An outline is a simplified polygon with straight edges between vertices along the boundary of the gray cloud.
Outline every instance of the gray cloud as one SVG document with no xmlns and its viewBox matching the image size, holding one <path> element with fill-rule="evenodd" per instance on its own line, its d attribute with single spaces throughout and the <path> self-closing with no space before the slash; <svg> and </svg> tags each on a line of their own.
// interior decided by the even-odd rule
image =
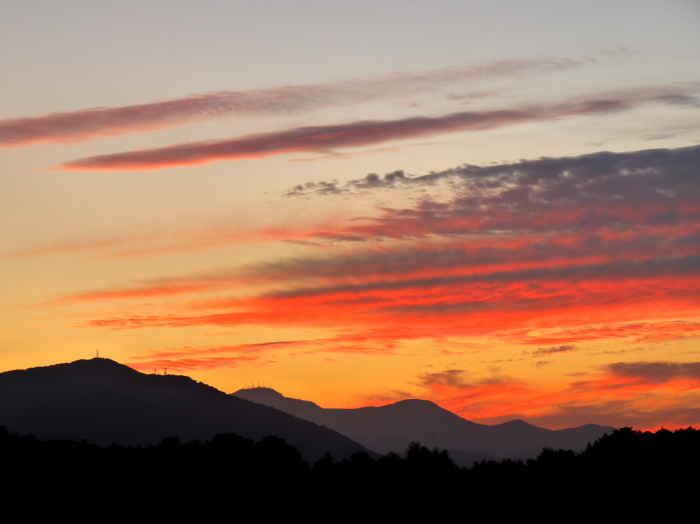
<svg viewBox="0 0 700 524">
<path fill-rule="evenodd" d="M 609 365 L 609 370 L 617 376 L 635 377 L 660 382 L 666 382 L 678 378 L 688 378 L 696 380 L 700 380 L 700 362 L 620 362 Z"/>
<path fill-rule="evenodd" d="M 624 249 L 636 253 L 665 251 L 666 256 L 683 251 L 696 252 L 699 230 L 688 226 L 681 234 L 669 235 L 664 229 L 698 224 L 700 217 L 700 186 L 697 182 L 697 174 L 700 170 L 700 145 L 676 149 L 657 149 L 625 153 L 598 153 L 576 157 L 551 158 L 485 167 L 467 165 L 418 177 L 404 176 L 399 179 L 381 181 L 385 187 L 398 183 L 404 186 L 432 184 L 447 180 L 452 181 L 453 198 L 445 202 L 423 199 L 415 207 L 398 209 L 384 208 L 378 217 L 331 232 L 317 232 L 308 236 L 333 241 L 392 238 L 451 237 L 463 235 L 497 239 L 504 234 L 513 234 L 525 239 L 530 235 L 570 233 L 585 237 L 585 243 L 553 244 L 546 238 L 540 238 L 523 251 L 522 243 L 514 250 L 519 256 L 548 258 L 555 254 L 585 258 L 585 252 L 604 252 L 611 255 Z M 510 258 L 506 249 L 496 246 L 484 247 L 477 245 L 461 255 L 443 246 L 432 251 L 444 250 L 439 260 L 449 261 L 451 256 L 485 260 L 491 256 L 506 260 Z M 623 231 L 637 234 L 615 237 L 602 232 Z M 360 179 L 343 187 L 334 186 L 334 192 L 342 191 L 365 180 Z M 642 227 L 647 229 L 644 235 L 639 234 Z"/>
<path fill-rule="evenodd" d="M 488 283 L 493 286 L 514 282 L 571 281 L 572 277 L 588 283 L 599 279 L 620 281 L 637 279 L 646 277 L 667 275 L 678 276 L 690 276 L 695 275 L 700 264 L 700 254 L 687 257 L 640 261 L 623 261 L 601 264 L 580 264 L 543 268 L 486 272 L 472 275 L 464 275 L 460 274 L 427 278 L 412 278 L 393 281 L 381 281 L 367 283 L 309 287 L 271 293 L 267 296 L 279 298 L 307 297 L 328 294 L 355 294 L 375 290 L 418 289 L 458 286 L 481 283 Z M 469 301 L 442 305 L 447 309 L 465 309 L 489 307 L 487 302 Z M 548 301 L 555 300 L 564 304 L 569 298 L 565 296 L 549 297 Z M 420 310 L 423 306 L 415 305 L 416 310 Z M 695 289 L 688 292 L 694 295 Z"/>
<path fill-rule="evenodd" d="M 576 350 L 576 346 L 572 345 L 563 345 L 547 348 L 540 348 L 534 351 L 528 352 L 524 352 L 536 357 L 541 357 L 550 355 L 558 353 L 564 353 Z"/>
<path fill-rule="evenodd" d="M 312 194 L 324 195 L 348 193 L 354 190 L 358 190 L 384 188 L 394 188 L 398 182 L 410 182 L 411 180 L 403 170 L 397 170 L 382 176 L 375 173 L 369 173 L 364 178 L 350 181 L 342 185 L 335 181 L 328 182 L 324 181 L 318 182 L 309 182 L 305 184 L 300 184 L 289 190 L 284 193 L 285 196 L 302 196 Z"/>
<path fill-rule="evenodd" d="M 420 385 L 424 387 L 430 387 L 436 385 L 451 387 L 463 390 L 468 390 L 485 386 L 499 386 L 512 384 L 518 381 L 510 377 L 498 374 L 498 368 L 492 369 L 493 376 L 486 377 L 470 382 L 465 379 L 469 373 L 467 371 L 458 369 L 450 369 L 434 373 L 422 373 L 417 376 Z"/>
<path fill-rule="evenodd" d="M 465 388 L 471 387 L 473 386 L 465 381 L 466 370 L 451 369 L 440 372 L 432 373 L 422 373 L 418 375 L 421 385 L 426 386 L 433 384 L 437 384 L 450 387 Z"/>
<path fill-rule="evenodd" d="M 661 196 L 672 197 L 678 195 L 678 190 L 692 190 L 698 195 L 697 184 L 693 184 L 695 174 L 700 166 L 700 145 L 675 149 L 654 149 L 624 153 L 601 152 L 574 157 L 544 158 L 490 166 L 467 165 L 418 176 L 399 171 L 403 176 L 395 177 L 392 172 L 382 177 L 372 174 L 364 178 L 352 180 L 342 185 L 334 183 L 334 193 L 349 192 L 355 189 L 363 189 L 434 185 L 440 181 L 451 180 L 461 184 L 460 188 L 465 195 L 460 203 L 480 207 L 489 201 L 498 202 L 499 197 L 510 202 L 527 198 L 533 204 L 547 204 L 591 201 L 595 197 L 624 202 L 629 200 L 628 194 L 645 194 L 648 198 Z M 298 185 L 290 195 L 317 193 L 322 194 L 314 183 L 308 186 Z M 635 181 L 635 186 L 630 185 L 629 181 Z"/>
</svg>

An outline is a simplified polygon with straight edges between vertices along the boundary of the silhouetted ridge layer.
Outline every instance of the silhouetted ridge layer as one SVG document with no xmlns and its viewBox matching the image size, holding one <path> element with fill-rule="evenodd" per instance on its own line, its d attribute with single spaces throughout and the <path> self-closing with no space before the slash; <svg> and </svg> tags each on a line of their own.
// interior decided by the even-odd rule
<svg viewBox="0 0 700 524">
<path fill-rule="evenodd" d="M 110 446 L 104 449 L 82 441 L 41 441 L 32 436 L 18 436 L 0 427 L 0 455 L 3 459 L 3 502 L 7 511 L 20 508 L 23 516 L 38 506 L 46 507 L 54 517 L 61 514 L 97 516 L 109 508 L 110 516 L 133 517 L 135 513 L 144 518 L 210 521 L 234 511 L 236 515 L 249 515 L 257 519 L 314 522 L 399 519 L 408 521 L 453 519 L 456 511 L 465 511 L 470 518 L 516 518 L 518 522 L 528 515 L 559 517 L 573 513 L 578 518 L 620 518 L 647 521 L 650 509 L 689 515 L 695 506 L 695 485 L 688 473 L 700 469 L 700 431 L 692 429 L 638 433 L 627 427 L 600 438 L 581 452 L 545 449 L 534 459 L 481 462 L 468 469 L 455 466 L 446 452 L 413 443 L 401 454 L 389 454 L 375 458 L 362 451 L 340 461 L 326 456 L 309 466 L 295 448 L 275 436 L 254 442 L 234 434 L 221 434 L 205 442 L 165 439 L 155 446 L 139 447 Z"/>
<path fill-rule="evenodd" d="M 34 434 L 42 438 L 84 439 L 103 446 L 114 442 L 122 444 L 154 444 L 167 437 L 176 436 L 184 440 L 207 439 L 218 433 L 232 432 L 255 440 L 271 435 L 279 436 L 298 448 L 306 459 L 313 460 L 328 452 L 337 457 L 344 457 L 365 448 L 336 432 L 271 408 L 230 396 L 212 387 L 183 376 L 143 374 L 108 359 L 91 359 L 65 364 L 0 373 L 0 424 L 19 434 Z"/>
<path fill-rule="evenodd" d="M 379 407 L 366 407 L 354 409 L 324 409 L 311 402 L 288 398 L 268 388 L 250 388 L 237 391 L 231 395 L 270 406 L 313 422 L 327 426 L 380 453 L 399 452 L 415 441 L 433 447 L 449 450 L 453 459 L 462 465 L 469 465 L 476 461 L 491 458 L 533 458 L 545 447 L 578 451 L 614 428 L 591 424 L 577 428 L 562 430 L 552 430 L 536 427 L 520 419 L 492 426 L 475 423 L 465 419 L 427 400 L 410 399 Z"/>
</svg>

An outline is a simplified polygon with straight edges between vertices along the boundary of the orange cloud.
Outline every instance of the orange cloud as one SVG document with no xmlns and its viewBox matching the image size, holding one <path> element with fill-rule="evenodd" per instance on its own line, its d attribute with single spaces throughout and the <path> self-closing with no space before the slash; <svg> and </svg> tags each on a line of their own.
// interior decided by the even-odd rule
<svg viewBox="0 0 700 524">
<path fill-rule="evenodd" d="M 694 408 L 700 399 L 700 362 L 618 362 L 605 367 L 589 380 L 560 385 L 548 384 L 528 384 L 509 377 L 494 376 L 475 380 L 467 371 L 455 369 L 419 375 L 420 384 L 425 388 L 425 397 L 470 420 L 491 423 L 521 418 L 546 427 L 563 428 L 590 423 L 609 425 L 627 425 L 642 429 L 657 429 L 663 425 L 667 427 L 686 427 L 700 422 L 700 409 Z"/>
<path fill-rule="evenodd" d="M 233 227 L 212 227 L 193 230 L 160 231 L 140 234 L 136 233 L 108 238 L 90 239 L 28 249 L 2 254 L 8 257 L 20 257 L 66 255 L 93 253 L 102 258 L 117 258 L 158 256 L 220 248 L 233 244 L 303 240 L 309 238 L 309 229 L 300 224 L 296 227 L 278 227 L 247 229 L 241 229 Z"/>
<path fill-rule="evenodd" d="M 596 340 L 627 339 L 632 342 L 642 343 L 658 343 L 669 340 L 700 336 L 700 322 L 692 321 L 671 321 L 669 322 L 633 322 L 599 326 L 591 325 L 580 328 L 560 329 L 551 331 L 546 335 L 539 335 L 528 332 L 524 332 L 512 335 L 520 342 L 533 345 L 567 343 Z"/>
<path fill-rule="evenodd" d="M 172 359 L 156 358 L 135 363 L 129 363 L 128 366 L 141 372 L 165 370 L 172 372 L 189 372 L 215 369 L 224 367 L 229 368 L 233 368 L 243 365 L 247 366 L 251 365 L 264 365 L 272 362 L 260 362 L 258 357 L 254 356 L 240 356 L 238 357 L 221 357 Z"/>
<path fill-rule="evenodd" d="M 133 356 L 128 365 L 141 371 L 166 368 L 184 372 L 252 364 L 261 365 L 271 362 L 270 357 L 263 357 L 264 354 L 280 351 L 321 351 L 329 353 L 344 353 L 349 354 L 358 353 L 363 355 L 374 354 L 390 354 L 403 334 L 393 331 L 343 334 L 327 338 L 304 340 L 275 341 L 227 346 L 191 346 L 153 350 L 141 355 Z"/>
<path fill-rule="evenodd" d="M 177 295 L 205 292 L 215 287 L 221 289 L 222 282 L 212 283 L 207 283 L 200 281 L 195 283 L 181 282 L 176 281 L 162 284 L 153 284 L 127 289 L 120 289 L 98 290 L 76 294 L 67 298 L 72 301 L 79 301 L 90 302 L 106 300 L 114 300 L 137 299 Z"/>
<path fill-rule="evenodd" d="M 338 328 L 352 326 L 356 332 L 389 330 L 397 340 L 419 336 L 470 336 L 478 333 L 496 335 L 530 344 L 560 344 L 602 339 L 624 339 L 638 341 L 658 341 L 700 335 L 699 323 L 672 321 L 674 317 L 698 310 L 698 279 L 673 280 L 646 278 L 644 286 L 630 285 L 630 279 L 609 280 L 589 279 L 583 286 L 573 285 L 565 279 L 548 279 L 533 287 L 530 282 L 504 281 L 494 274 L 473 282 L 450 277 L 352 286 L 318 287 L 273 293 L 254 297 L 226 299 L 207 303 L 214 313 L 186 315 L 187 303 L 181 306 L 181 313 L 164 315 L 136 315 L 92 320 L 82 324 L 91 327 L 121 329 L 204 326 L 208 325 L 227 326 L 253 324 L 268 326 L 295 326 Z M 666 322 L 629 322 L 646 316 L 668 318 Z M 537 331 L 555 324 L 559 328 L 544 335 Z M 407 323 L 421 326 L 410 330 L 404 329 Z M 608 326 L 600 326 L 601 322 L 614 322 Z M 635 304 L 634 310 L 630 311 L 630 302 Z M 668 292 L 675 288 L 678 295 Z"/>
</svg>

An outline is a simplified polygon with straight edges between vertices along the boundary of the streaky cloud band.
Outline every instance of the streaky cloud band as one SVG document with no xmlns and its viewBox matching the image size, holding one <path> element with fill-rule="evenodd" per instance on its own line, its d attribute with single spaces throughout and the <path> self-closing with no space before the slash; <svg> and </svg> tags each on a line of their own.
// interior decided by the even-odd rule
<svg viewBox="0 0 700 524">
<path fill-rule="evenodd" d="M 68 143 L 81 142 L 103 137 L 177 127 L 196 121 L 208 120 L 225 116 L 260 116 L 286 114 L 313 110 L 324 107 L 343 106 L 383 99 L 392 96 L 412 95 L 432 91 L 440 87 L 459 82 L 501 77 L 517 74 L 554 71 L 578 67 L 597 62 L 595 58 L 584 57 L 577 59 L 555 58 L 499 61 L 472 68 L 445 69 L 412 74 L 402 73 L 330 83 L 289 86 L 243 91 L 224 91 L 120 107 L 95 108 L 48 114 L 40 116 L 0 120 L 0 147 L 19 147 L 39 143 Z"/>
<path fill-rule="evenodd" d="M 91 170 L 102 171 L 125 170 L 153 170 L 184 166 L 200 165 L 216 161 L 258 158 L 288 153 L 307 152 L 323 153 L 338 148 L 350 148 L 454 132 L 484 130 L 521 123 L 547 121 L 563 117 L 598 114 L 631 109 L 643 104 L 653 102 L 667 103 L 681 94 L 679 89 L 651 88 L 608 93 L 585 99 L 576 99 L 565 102 L 517 109 L 476 112 L 459 112 L 436 117 L 421 116 L 389 121 L 376 120 L 355 122 L 333 125 L 300 127 L 281 131 L 251 135 L 225 140 L 194 142 L 159 148 L 95 156 L 71 161 L 54 168 L 58 170 Z"/>
</svg>

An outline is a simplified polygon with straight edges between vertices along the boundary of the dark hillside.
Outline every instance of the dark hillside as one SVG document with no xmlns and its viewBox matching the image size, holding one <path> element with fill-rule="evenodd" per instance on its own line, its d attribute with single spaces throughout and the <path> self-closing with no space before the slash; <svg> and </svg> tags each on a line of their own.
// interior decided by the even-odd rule
<svg viewBox="0 0 700 524">
<path fill-rule="evenodd" d="M 32 434 L 45 439 L 82 439 L 101 445 L 114 443 L 134 445 L 155 444 L 167 437 L 176 436 L 183 440 L 208 439 L 217 434 L 231 432 L 256 441 L 270 435 L 279 436 L 298 448 L 307 460 L 316 460 L 328 451 L 336 457 L 346 457 L 365 448 L 336 432 L 271 408 L 236 398 L 184 376 L 143 374 L 110 360 L 97 358 L 65 364 L 0 373 L 0 424 L 18 434 Z"/>
<path fill-rule="evenodd" d="M 92 516 L 108 507 L 110 515 L 207 520 L 232 512 L 262 518 L 327 522 L 341 514 L 344 519 L 449 518 L 460 510 L 477 519 L 492 516 L 523 519 L 526 515 L 548 520 L 574 513 L 577 518 L 647 518 L 650 511 L 664 511 L 683 515 L 694 509 L 695 493 L 694 473 L 700 466 L 700 431 L 690 428 L 673 432 L 643 433 L 624 428 L 599 439 L 583 452 L 545 449 L 534 459 L 481 462 L 470 468 L 458 468 L 445 452 L 413 443 L 401 454 L 392 453 L 376 458 L 362 451 L 340 461 L 326 456 L 309 466 L 294 447 L 274 436 L 256 442 L 233 434 L 221 434 L 205 442 L 165 439 L 155 446 L 139 447 L 110 446 L 103 448 L 84 442 L 61 440 L 42 441 L 32 436 L 19 436 L 0 428 L 0 456 L 3 462 L 2 488 L 6 512 L 19 508 L 24 517 L 44 507 L 53 515 Z"/>
</svg>

